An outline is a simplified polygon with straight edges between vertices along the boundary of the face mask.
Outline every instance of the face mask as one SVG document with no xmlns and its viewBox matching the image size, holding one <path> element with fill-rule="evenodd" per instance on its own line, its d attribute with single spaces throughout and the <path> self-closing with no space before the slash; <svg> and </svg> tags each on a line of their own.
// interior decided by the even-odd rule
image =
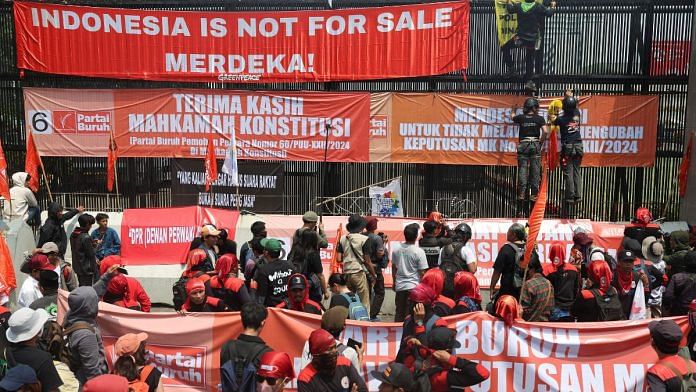
<svg viewBox="0 0 696 392">
<path fill-rule="evenodd" d="M 321 375 L 330 376 L 334 374 L 337 365 L 337 361 L 338 353 L 334 352 L 319 356 L 315 356 L 313 360 L 315 361 L 316 368 Z"/>
</svg>

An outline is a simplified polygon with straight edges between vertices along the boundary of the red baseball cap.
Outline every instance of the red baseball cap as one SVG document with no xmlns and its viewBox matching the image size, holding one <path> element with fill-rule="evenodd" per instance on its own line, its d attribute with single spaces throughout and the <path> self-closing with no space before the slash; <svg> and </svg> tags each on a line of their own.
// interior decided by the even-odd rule
<svg viewBox="0 0 696 392">
<path fill-rule="evenodd" d="M 29 261 L 26 266 L 31 270 L 55 270 L 56 267 L 50 263 L 47 256 L 43 254 L 35 254 Z"/>
<path fill-rule="evenodd" d="M 288 354 L 284 352 L 267 352 L 261 356 L 259 364 L 258 373 L 259 376 L 273 378 L 287 378 L 294 379 L 295 375 L 292 362 Z"/>
</svg>

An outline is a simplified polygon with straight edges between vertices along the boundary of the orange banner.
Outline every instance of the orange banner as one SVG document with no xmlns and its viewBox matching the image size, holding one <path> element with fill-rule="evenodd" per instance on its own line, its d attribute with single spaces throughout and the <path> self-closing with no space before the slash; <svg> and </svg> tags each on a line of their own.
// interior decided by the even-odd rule
<svg viewBox="0 0 696 392">
<path fill-rule="evenodd" d="M 26 123 L 40 154 L 46 156 L 107 156 L 110 132 L 114 132 L 119 157 L 205 157 L 211 132 L 217 158 L 223 159 L 234 131 L 238 158 L 250 160 L 305 161 L 323 161 L 325 157 L 330 162 L 389 162 L 472 165 L 515 165 L 519 129 L 510 119 L 524 103 L 524 96 L 421 93 L 373 93 L 261 92 L 222 90 L 187 90 L 165 89 L 131 90 L 83 90 L 26 88 L 24 94 Z M 654 164 L 659 100 L 657 96 L 617 96 L 586 96 L 580 99 L 581 127 L 584 149 L 583 166 L 650 166 Z M 541 115 L 546 118 L 546 107 L 552 102 L 550 98 L 542 101 Z"/>
<path fill-rule="evenodd" d="M 647 387 L 645 372 L 658 358 L 650 344 L 648 321 L 629 321 L 602 323 L 538 323 L 516 322 L 511 328 L 484 312 L 448 317 L 449 326 L 457 330 L 457 339 L 462 345 L 454 352 L 479 363 L 491 371 L 490 379 L 470 389 L 475 392 L 496 391 L 642 391 Z M 219 380 L 219 352 L 225 341 L 236 338 L 242 329 L 239 313 L 203 313 L 181 316 L 175 313 L 140 313 L 100 302 L 98 322 L 103 336 L 109 363 L 114 362 L 113 345 L 118 336 L 131 332 L 146 331 L 149 335 L 147 346 L 150 361 L 164 373 L 163 382 L 167 391 L 216 391 Z M 367 376 L 372 370 L 383 369 L 397 354 L 402 333 L 401 324 L 359 322 L 349 321 L 341 339 L 351 338 L 364 343 L 365 352 L 361 374 L 367 378 L 369 391 L 377 391 L 380 382 Z M 275 350 L 289 353 L 294 360 L 296 374 L 300 372 L 301 353 L 311 331 L 320 328 L 320 316 L 269 308 L 269 316 L 260 337 Z M 61 292 L 59 319 L 67 309 L 67 292 Z M 685 332 L 689 326 L 686 317 L 675 318 Z M 295 379 L 290 388 L 297 388 Z"/>
</svg>

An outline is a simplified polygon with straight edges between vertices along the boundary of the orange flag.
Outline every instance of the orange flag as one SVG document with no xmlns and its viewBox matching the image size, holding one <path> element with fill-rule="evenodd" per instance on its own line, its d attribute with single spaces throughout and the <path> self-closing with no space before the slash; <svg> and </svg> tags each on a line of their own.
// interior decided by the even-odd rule
<svg viewBox="0 0 696 392">
<path fill-rule="evenodd" d="M 338 245 L 342 236 L 342 223 L 340 223 L 336 235 L 335 241 L 333 245 L 333 253 L 331 263 L 331 273 L 340 273 L 342 269 L 342 265 L 338 263 L 337 258 L 338 253 L 337 251 Z"/>
<path fill-rule="evenodd" d="M 540 189 L 537 199 L 532 210 L 530 218 L 528 222 L 529 228 L 524 259 L 521 268 L 526 268 L 530 260 L 533 251 L 536 245 L 536 241 L 539 233 L 541 224 L 544 218 L 545 211 L 548 195 L 548 177 L 546 168 L 542 166 L 542 175 Z"/>
<path fill-rule="evenodd" d="M 5 155 L 0 142 L 0 196 L 4 197 L 6 200 L 10 200 L 9 184 L 8 180 L 7 171 L 7 165 Z"/>
<path fill-rule="evenodd" d="M 113 132 L 110 136 L 109 147 L 107 159 L 107 190 L 112 193 L 113 189 L 116 175 L 115 173 L 117 160 L 117 149 L 114 138 L 113 137 Z"/>
<path fill-rule="evenodd" d="M 33 192 L 37 192 L 39 188 L 39 176 L 40 158 L 33 139 L 32 133 L 30 130 L 27 134 L 26 156 L 25 161 L 25 170 L 30 176 L 30 180 L 29 187 Z"/>
<path fill-rule="evenodd" d="M 5 294 L 2 292 L 7 291 L 7 295 L 9 295 L 9 291 L 17 287 L 16 278 L 11 255 L 9 248 L 3 235 L 0 235 L 0 279 L 0 294 Z"/>
<path fill-rule="evenodd" d="M 206 185 L 205 189 L 207 193 L 210 189 L 210 187 L 217 179 L 218 175 L 217 168 L 217 164 L 215 152 L 215 147 L 213 143 L 213 134 L 211 133 L 209 137 L 206 157 L 205 159 L 206 181 Z"/>
<path fill-rule="evenodd" d="M 690 165 L 690 161 L 692 153 L 693 137 L 693 133 L 689 133 L 689 141 L 685 150 L 682 162 L 680 166 L 679 177 L 679 194 L 680 198 L 684 198 L 686 194 L 688 178 L 688 172 Z"/>
</svg>

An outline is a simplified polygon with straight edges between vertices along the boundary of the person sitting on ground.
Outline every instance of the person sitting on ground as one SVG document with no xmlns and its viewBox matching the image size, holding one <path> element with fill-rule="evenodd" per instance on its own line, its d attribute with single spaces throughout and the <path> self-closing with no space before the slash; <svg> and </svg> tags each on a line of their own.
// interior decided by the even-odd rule
<svg viewBox="0 0 696 392">
<path fill-rule="evenodd" d="M 415 382 L 411 370 L 404 365 L 396 362 L 390 362 L 383 372 L 376 370 L 374 370 L 370 373 L 373 379 L 380 381 L 379 390 L 381 392 L 417 392 Z"/>
<path fill-rule="evenodd" d="M 435 291 L 438 295 L 432 306 L 434 313 L 441 317 L 445 317 L 451 315 L 456 304 L 455 301 L 443 295 L 442 294 L 445 282 L 445 274 L 440 268 L 432 268 L 425 272 L 421 280 L 421 284 L 427 285 Z"/>
<path fill-rule="evenodd" d="M 621 250 L 618 255 L 618 266 L 613 278 L 612 285 L 616 288 L 622 307 L 623 313 L 626 318 L 630 317 L 632 306 L 638 282 L 642 281 L 647 304 L 647 298 L 650 292 L 649 278 L 645 272 L 640 268 L 637 272 L 634 268 L 634 264 L 638 259 L 637 254 L 630 250 Z"/>
<path fill-rule="evenodd" d="M 113 228 L 108 227 L 109 216 L 104 213 L 98 213 L 95 218 L 98 227 L 92 232 L 90 236 L 95 246 L 96 259 L 101 260 L 107 256 L 120 254 L 121 244 L 118 234 Z"/>
<path fill-rule="evenodd" d="M 186 265 L 184 270 L 182 273 L 182 277 L 187 278 L 192 278 L 196 277 L 201 279 L 206 282 L 211 277 L 208 273 L 212 271 L 207 270 L 207 265 L 205 262 L 207 258 L 207 253 L 203 250 L 199 248 L 192 250 L 187 254 Z"/>
<path fill-rule="evenodd" d="M 117 274 L 111 278 L 106 288 L 106 292 L 102 299 L 105 302 L 113 304 L 117 306 L 132 310 L 142 311 L 141 305 L 136 298 L 132 297 L 132 291 L 129 287 L 130 283 L 127 277 L 122 274 Z"/>
<path fill-rule="evenodd" d="M 35 310 L 27 308 L 21 308 L 12 314 L 8 321 L 8 328 L 6 332 L 6 338 L 10 344 L 5 353 L 9 368 L 16 364 L 23 364 L 29 366 L 35 371 L 44 392 L 59 391 L 59 388 L 63 383 L 53 363 L 51 354 L 39 348 L 38 344 L 43 328 L 49 318 L 48 313 L 42 309 Z"/>
<path fill-rule="evenodd" d="M 684 263 L 684 271 L 673 275 L 664 294 L 664 309 L 669 312 L 669 316 L 679 316 L 688 314 L 689 307 L 696 298 L 696 252 L 691 251 L 686 255 Z"/>
<path fill-rule="evenodd" d="M 593 261 L 588 270 L 589 280 L 591 284 L 588 288 L 581 291 L 574 304 L 572 313 L 576 318 L 578 322 L 613 321 L 626 319 L 617 291 L 611 284 L 613 275 L 607 261 Z"/>
<path fill-rule="evenodd" d="M 130 384 L 139 381 L 147 385 L 148 392 L 164 392 L 163 382 L 161 382 L 162 372 L 149 362 L 147 357 L 146 344 L 148 337 L 147 333 L 142 332 L 140 333 L 129 333 L 119 337 L 114 346 L 114 353 L 118 358 L 114 365 L 114 373 L 127 378 Z"/>
<path fill-rule="evenodd" d="M 81 386 L 94 377 L 109 373 L 100 329 L 96 321 L 98 310 L 99 297 L 97 292 L 93 287 L 83 287 L 76 288 L 68 297 L 68 303 L 69 309 L 64 326 L 64 330 L 73 332 L 65 332 L 68 339 L 68 345 L 73 357 L 78 365 L 75 375 Z"/>
<path fill-rule="evenodd" d="M 348 315 L 348 310 L 343 307 L 334 307 L 325 312 L 322 317 L 321 328 L 329 332 L 335 338 L 339 355 L 349 359 L 353 366 L 362 374 L 362 349 L 349 346 L 339 339 L 345 328 Z M 306 341 L 303 349 L 301 359 L 301 368 L 305 368 L 312 360 L 312 356 L 309 349 L 309 341 Z"/>
<path fill-rule="evenodd" d="M 40 253 L 46 255 L 49 261 L 55 267 L 55 271 L 59 276 L 59 280 L 60 288 L 67 291 L 72 291 L 79 286 L 77 275 L 70 264 L 62 259 L 59 255 L 59 250 L 57 245 L 52 242 L 46 242 L 42 247 L 37 249 L 35 253 Z"/>
<path fill-rule="evenodd" d="M 257 284 L 257 301 L 262 304 L 268 307 L 274 307 L 281 303 L 288 297 L 287 284 L 291 275 L 295 272 L 292 264 L 286 260 L 280 259 L 283 250 L 281 241 L 273 238 L 265 238 L 259 242 L 264 248 L 263 260 L 266 261 L 262 264 L 258 264 L 254 275 L 254 279 Z"/>
<path fill-rule="evenodd" d="M 667 271 L 670 278 L 677 273 L 684 272 L 685 268 L 685 256 L 691 251 L 691 247 L 689 245 L 689 232 L 685 231 L 673 231 L 670 236 L 670 247 L 671 253 L 665 256 L 664 260 L 667 266 Z"/>
<path fill-rule="evenodd" d="M 56 202 L 52 202 L 48 205 L 47 214 L 47 218 L 40 230 L 39 239 L 36 246 L 40 248 L 47 242 L 53 242 L 59 247 L 59 257 L 64 259 L 68 244 L 68 238 L 63 224 L 74 217 L 75 215 L 83 213 L 85 210 L 83 206 L 79 206 L 78 208 L 64 212 L 62 205 Z M 73 258 L 75 256 L 73 251 Z"/>
<path fill-rule="evenodd" d="M 550 263 L 544 264 L 543 273 L 550 282 L 553 287 L 554 295 L 554 307 L 549 321 L 571 322 L 575 320 L 572 315 L 572 308 L 580 291 L 582 282 L 580 274 L 576 267 L 566 262 L 565 249 L 565 245 L 558 243 L 551 244 L 549 255 Z"/>
<path fill-rule="evenodd" d="M 501 295 L 496 301 L 493 310 L 493 315 L 501 319 L 507 327 L 511 327 L 515 321 L 522 320 L 522 309 L 515 297 L 508 295 Z"/>
<path fill-rule="evenodd" d="M 400 348 L 396 358 L 397 362 L 403 362 L 403 358 L 407 353 L 406 346 L 409 340 L 413 338 L 424 341 L 427 334 L 436 326 L 447 326 L 446 322 L 434 313 L 432 306 L 433 302 L 436 300 L 437 296 L 434 290 L 428 286 L 421 283 L 411 290 L 409 296 L 409 301 L 414 305 L 410 313 L 403 322 L 402 333 L 402 340 Z"/>
<path fill-rule="evenodd" d="M 206 294 L 206 289 L 205 282 L 199 278 L 190 278 L 186 284 L 186 288 L 187 298 L 179 312 L 184 315 L 187 313 L 196 312 L 221 312 L 228 311 L 228 308 L 223 300 Z"/>
<path fill-rule="evenodd" d="M 296 230 L 293 236 L 292 243 L 293 246 L 300 241 L 303 232 L 306 231 L 314 232 L 317 237 L 318 243 L 319 248 L 328 248 L 328 241 L 325 233 L 324 228 L 322 223 L 318 223 L 319 219 L 318 215 L 313 211 L 308 211 L 302 216 L 303 226 Z"/>
<path fill-rule="evenodd" d="M 29 366 L 23 364 L 19 364 L 8 369 L 4 377 L 0 382 L 0 390 L 8 392 L 42 392 L 42 386 L 34 370 Z"/>
<path fill-rule="evenodd" d="M 122 275 L 126 278 L 128 290 L 128 297 L 130 298 L 131 306 L 137 306 L 131 302 L 137 302 L 140 311 L 145 312 L 150 312 L 152 306 L 150 298 L 138 279 L 128 276 L 128 272 L 123 266 L 120 256 L 116 255 L 104 257 L 100 264 L 100 274 L 103 276 L 110 269 L 114 266 L 116 266 L 115 272 L 113 270 L 113 276 Z M 107 292 L 104 297 L 104 302 L 114 303 L 119 298 L 114 298 Z"/>
<path fill-rule="evenodd" d="M 465 387 L 478 384 L 489 378 L 490 372 L 482 365 L 453 354 L 454 349 L 461 347 L 461 343 L 456 338 L 456 331 L 445 326 L 434 327 L 427 335 L 426 346 L 418 339 L 411 339 L 408 346 L 409 353 L 402 363 L 414 372 L 419 357 L 427 368 L 421 370 L 428 373 L 432 392 L 445 392 L 453 390 L 464 390 Z M 425 351 L 425 358 L 422 357 Z"/>
<path fill-rule="evenodd" d="M 554 289 L 551 283 L 542 275 L 542 268 L 538 258 L 532 258 L 528 265 L 528 279 L 523 286 L 520 298 L 520 303 L 523 310 L 523 318 L 527 321 L 548 321 L 554 308 Z"/>
<path fill-rule="evenodd" d="M 11 220 L 19 218 L 25 220 L 28 225 L 34 228 L 38 228 L 41 224 L 41 219 L 40 215 L 41 211 L 35 196 L 33 192 L 29 186 L 31 177 L 27 172 L 17 172 L 12 175 L 12 182 L 13 186 L 10 190 L 10 200 L 4 202 L 4 212 L 3 210 L 4 219 Z"/>
<path fill-rule="evenodd" d="M 112 374 L 104 374 L 91 379 L 84 386 L 82 392 L 131 392 L 130 386 L 128 380 L 124 377 Z"/>
<path fill-rule="evenodd" d="M 295 377 L 295 373 L 293 368 L 293 364 L 288 354 L 284 352 L 267 352 L 261 356 L 256 380 L 257 386 L 257 391 L 264 391 L 281 392 L 285 390 L 285 385 L 291 382 Z"/>
<path fill-rule="evenodd" d="M 289 259 L 296 271 L 304 275 L 310 284 L 309 293 L 309 298 L 318 303 L 325 299 L 329 298 L 326 281 L 323 272 L 323 268 L 319 252 L 318 237 L 315 232 L 308 230 L 303 230 L 298 241 L 293 243 L 293 247 L 290 253 Z"/>
<path fill-rule="evenodd" d="M 40 271 L 53 271 L 54 269 L 53 265 L 49 262 L 47 257 L 42 254 L 33 255 L 27 264 L 25 269 L 24 266 L 21 270 L 29 274 L 21 286 L 17 300 L 18 307 L 27 307 L 36 300 L 42 297 L 42 294 L 39 288 Z"/>
<path fill-rule="evenodd" d="M 219 231 L 218 240 L 216 244 L 217 248 L 217 254 L 218 258 L 225 254 L 234 254 L 236 257 L 236 242 L 228 238 L 228 231 L 225 229 L 220 229 Z M 189 250 L 197 249 L 201 247 L 204 242 L 203 238 L 201 236 L 194 238 L 190 245 Z"/>
<path fill-rule="evenodd" d="M 242 306 L 241 313 L 241 319 L 243 328 L 243 332 L 234 339 L 230 340 L 225 343 L 220 351 L 220 364 L 223 365 L 229 361 L 241 358 L 248 363 L 252 363 L 258 370 L 261 356 L 266 353 L 273 351 L 260 336 L 265 324 L 268 313 L 267 309 L 260 304 L 253 302 L 249 302 Z"/>
<path fill-rule="evenodd" d="M 482 310 L 481 305 L 482 298 L 480 292 L 478 281 L 473 273 L 466 271 L 456 272 L 454 281 L 455 293 L 458 299 L 456 304 L 452 311 L 452 314 L 463 314 Z"/>
<path fill-rule="evenodd" d="M 646 377 L 649 390 L 654 391 L 682 391 L 682 380 L 687 376 L 691 377 L 692 373 L 696 370 L 696 362 L 683 358 L 677 354 L 682 337 L 682 329 L 672 320 L 651 321 L 648 325 L 651 337 L 651 344 L 658 357 L 658 362 L 648 369 Z"/>
<path fill-rule="evenodd" d="M 329 278 L 329 289 L 332 294 L 329 306 L 331 308 L 338 306 L 349 308 L 351 302 L 360 300 L 359 297 L 348 289 L 345 275 L 338 273 L 334 273 Z"/>
<path fill-rule="evenodd" d="M 73 266 L 78 276 L 79 286 L 92 286 L 98 278 L 98 268 L 94 245 L 89 235 L 89 231 L 95 220 L 93 216 L 89 214 L 83 214 L 78 219 L 79 228 L 77 226 L 71 235 L 70 240 L 73 262 Z"/>
<path fill-rule="evenodd" d="M 58 308 L 57 304 L 58 286 L 58 276 L 54 271 L 44 270 L 39 273 L 39 288 L 42 294 L 41 298 L 37 299 L 30 304 L 29 308 L 34 310 L 43 309 L 49 314 L 49 319 L 55 321 L 57 316 Z"/>
<path fill-rule="evenodd" d="M 428 268 L 427 258 L 423 250 L 416 246 L 415 243 L 418 237 L 419 226 L 416 222 L 406 226 L 403 231 L 405 239 L 403 243 L 398 244 L 392 251 L 392 272 L 394 279 L 395 303 L 395 311 L 394 322 L 404 322 L 408 310 L 408 298 L 410 290 L 417 286 L 421 278 Z"/>
<path fill-rule="evenodd" d="M 291 275 L 288 281 L 288 297 L 282 302 L 275 306 L 278 308 L 292 310 L 313 314 L 322 315 L 322 310 L 321 305 L 309 299 L 309 285 L 304 275 L 297 273 Z"/>
<path fill-rule="evenodd" d="M 238 262 L 237 257 L 233 254 L 228 253 L 221 256 L 218 260 L 215 269 L 217 275 L 212 277 L 208 282 L 208 286 L 211 291 L 212 296 L 222 299 L 228 307 L 230 311 L 239 311 L 243 305 L 252 300 L 243 280 L 238 278 Z"/>
<path fill-rule="evenodd" d="M 201 234 L 202 244 L 196 249 L 200 249 L 204 251 L 206 255 L 206 259 L 204 260 L 202 268 L 206 271 L 213 271 L 218 258 L 218 252 L 217 245 L 219 238 L 220 232 L 213 224 L 204 224 L 201 229 Z"/>
<path fill-rule="evenodd" d="M 300 373 L 298 379 L 298 392 L 320 392 L 345 390 L 350 391 L 367 392 L 367 387 L 364 380 L 359 374 L 357 370 L 347 358 L 338 355 L 336 340 L 330 333 L 323 329 L 318 329 L 309 334 L 309 350 L 312 356 L 312 361 Z"/>
</svg>

